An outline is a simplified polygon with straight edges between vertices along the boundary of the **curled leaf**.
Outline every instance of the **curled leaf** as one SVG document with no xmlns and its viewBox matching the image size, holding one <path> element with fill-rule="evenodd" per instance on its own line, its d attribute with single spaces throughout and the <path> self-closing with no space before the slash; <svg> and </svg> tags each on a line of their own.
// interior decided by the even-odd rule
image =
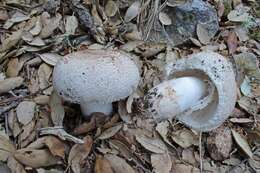
<svg viewBox="0 0 260 173">
<path fill-rule="evenodd" d="M 232 133 L 234 138 L 237 143 L 246 154 L 251 158 L 252 158 L 253 154 L 249 145 L 247 141 L 242 137 L 241 136 L 241 135 L 234 130 L 232 128 Z"/>
<path fill-rule="evenodd" d="M 17 150 L 14 154 L 14 158 L 15 156 L 16 160 L 25 165 L 34 168 L 44 167 L 49 166 L 55 165 L 59 163 L 59 159 L 54 156 L 50 153 L 48 149 L 39 150 L 31 149 L 19 149 L 21 150 Z"/>
<path fill-rule="evenodd" d="M 136 1 L 128 8 L 124 17 L 125 22 L 130 22 L 132 20 L 139 14 L 141 5 L 140 1 Z"/>
</svg>

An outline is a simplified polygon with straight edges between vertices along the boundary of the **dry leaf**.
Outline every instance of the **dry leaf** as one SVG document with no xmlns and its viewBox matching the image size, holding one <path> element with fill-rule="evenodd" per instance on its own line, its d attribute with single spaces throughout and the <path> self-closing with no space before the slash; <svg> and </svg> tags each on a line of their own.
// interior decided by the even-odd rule
<svg viewBox="0 0 260 173">
<path fill-rule="evenodd" d="M 18 140 L 22 142 L 24 141 L 28 138 L 34 133 L 35 133 L 35 121 L 31 121 L 27 124 L 22 126 L 21 133 L 20 132 Z"/>
<path fill-rule="evenodd" d="M 21 37 L 26 43 L 27 41 L 27 43 L 32 41 L 33 39 L 33 35 L 29 32 L 25 31 L 22 33 L 22 37 Z"/>
<path fill-rule="evenodd" d="M 222 161 L 227 158 L 228 158 L 230 153 L 232 149 L 232 144 L 233 144 L 231 131 L 228 127 L 222 126 L 220 126 L 220 127 L 210 132 L 208 137 L 207 138 L 207 148 L 210 155 L 212 159 L 220 161 Z"/>
<path fill-rule="evenodd" d="M 53 136 L 47 136 L 39 138 L 38 139 L 26 147 L 28 148 L 37 149 L 41 149 L 45 146 L 47 146 L 50 151 L 52 154 L 52 155 L 61 157 L 61 158 L 65 159 L 65 145 L 62 141 L 57 138 Z"/>
<path fill-rule="evenodd" d="M 6 75 L 9 77 L 16 77 L 18 75 L 19 71 L 19 62 L 18 58 L 11 58 L 13 59 L 9 59 L 11 60 L 9 61 L 7 66 L 8 66 L 6 71 Z"/>
<path fill-rule="evenodd" d="M 171 19 L 166 13 L 162 12 L 159 13 L 159 18 L 160 22 L 164 25 L 171 25 L 172 23 Z"/>
<path fill-rule="evenodd" d="M 35 103 L 41 105 L 45 105 L 49 103 L 50 97 L 51 96 L 44 95 L 40 95 L 38 96 L 33 99 Z"/>
<path fill-rule="evenodd" d="M 65 28 L 66 34 L 75 34 L 76 30 L 78 27 L 78 21 L 76 17 L 74 16 L 67 16 L 66 19 Z"/>
<path fill-rule="evenodd" d="M 199 23 L 198 25 L 197 23 L 197 30 L 196 28 L 198 38 L 200 42 L 204 44 L 205 45 L 209 43 L 210 43 L 210 39 L 211 39 L 209 35 L 209 33 L 207 29 L 205 29 L 204 25 L 203 25 Z"/>
<path fill-rule="evenodd" d="M 125 22 L 129 22 L 135 18 L 139 13 L 140 11 L 140 7 L 141 5 L 140 1 L 135 1 L 127 10 L 124 17 Z"/>
<path fill-rule="evenodd" d="M 114 172 L 115 173 L 135 173 L 134 169 L 123 159 L 115 155 L 111 154 L 108 154 L 104 156 L 106 160 L 107 159 L 111 165 Z"/>
<path fill-rule="evenodd" d="M 4 80 L 1 80 L 0 83 L 0 94 L 7 92 L 20 86 L 21 86 L 24 80 L 22 77 L 11 77 L 13 78 L 8 78 Z"/>
<path fill-rule="evenodd" d="M 46 38 L 52 35 L 54 30 L 57 28 L 58 28 L 60 22 L 62 18 L 62 17 L 58 12 L 55 17 L 50 18 L 49 14 L 47 12 L 43 12 L 41 16 L 41 20 L 43 27 L 40 33 L 40 37 L 42 38 Z"/>
<path fill-rule="evenodd" d="M 38 70 L 39 85 L 40 89 L 44 89 L 48 87 L 50 85 L 49 83 L 49 79 L 52 73 L 52 68 L 48 65 L 44 63 L 42 64 L 41 64 Z"/>
<path fill-rule="evenodd" d="M 236 35 L 238 36 L 239 41 L 241 41 L 241 42 L 249 40 L 248 32 L 246 28 L 244 27 L 239 26 L 235 28 Z"/>
<path fill-rule="evenodd" d="M 84 143 L 84 141 L 69 134 L 63 129 L 64 128 L 60 126 L 56 126 L 54 127 L 48 127 L 39 129 L 39 135 L 53 135 L 58 137 L 63 140 L 66 140 L 71 141 L 75 143 L 82 144 Z"/>
<path fill-rule="evenodd" d="M 253 123 L 254 121 L 254 120 L 247 118 L 230 118 L 229 121 L 231 121 L 233 123 Z"/>
<path fill-rule="evenodd" d="M 229 52 L 229 54 L 232 54 L 236 51 L 238 43 L 237 37 L 235 32 L 231 31 L 228 36 L 227 41 L 228 48 Z"/>
<path fill-rule="evenodd" d="M 136 136 L 136 140 L 146 149 L 152 152 L 160 154 L 165 153 L 167 150 L 167 148 L 165 144 L 158 138 L 149 138 L 145 136 Z"/>
<path fill-rule="evenodd" d="M 198 142 L 198 137 L 196 137 L 194 133 L 193 134 L 190 130 L 186 129 L 182 129 L 184 130 L 180 130 L 173 132 L 172 139 L 175 142 L 180 146 L 183 148 L 187 148 L 193 145 L 198 145 L 199 141 Z"/>
<path fill-rule="evenodd" d="M 7 163 L 8 167 L 10 168 L 12 173 L 26 173 L 25 169 L 24 169 L 23 165 L 22 165 L 13 157 L 9 157 Z"/>
<path fill-rule="evenodd" d="M 76 144 L 71 148 L 68 159 L 68 163 L 71 167 L 74 172 L 75 173 L 80 173 L 81 168 L 80 166 L 84 159 L 86 159 L 90 152 L 92 147 L 93 141 L 91 137 L 90 136 L 86 136 L 84 139 L 84 143 L 82 144 Z"/>
<path fill-rule="evenodd" d="M 96 127 L 96 123 L 95 116 L 92 116 L 89 122 L 84 122 L 86 123 L 81 124 L 74 129 L 73 133 L 77 135 L 86 133 L 90 131 L 95 129 Z"/>
<path fill-rule="evenodd" d="M 9 17 L 7 11 L 3 9 L 1 9 L 0 12 L 0 21 L 6 21 Z"/>
<path fill-rule="evenodd" d="M 51 117 L 53 122 L 55 126 L 62 126 L 63 122 L 63 119 L 65 115 L 64 107 L 63 107 L 61 98 L 59 96 L 56 92 L 53 92 L 50 98 Z"/>
<path fill-rule="evenodd" d="M 172 162 L 170 157 L 168 153 L 163 153 L 165 154 L 152 154 L 151 157 L 151 162 L 153 167 L 153 171 L 156 173 L 169 173 L 172 167 Z"/>
<path fill-rule="evenodd" d="M 34 102 L 30 101 L 25 101 L 21 102 L 17 107 L 16 110 L 18 120 L 21 124 L 25 125 L 27 124 L 33 119 L 36 106 L 36 104 Z"/>
<path fill-rule="evenodd" d="M 174 7 L 182 5 L 186 3 L 188 1 L 186 0 L 169 0 L 166 2 L 167 6 Z"/>
<path fill-rule="evenodd" d="M 175 173 L 198 173 L 200 172 L 199 169 L 190 165 L 181 164 L 177 164 L 173 166 L 172 172 Z"/>
<path fill-rule="evenodd" d="M 33 149 L 28 149 L 27 148 L 18 150 L 14 153 L 14 158 L 15 156 L 16 160 L 25 165 L 34 168 L 38 168 L 43 167 L 50 166 L 54 165 L 59 164 L 59 159 L 52 155 L 48 149 L 37 150 Z"/>
<path fill-rule="evenodd" d="M 168 129 L 170 125 L 171 124 L 167 121 L 163 121 L 159 123 L 158 123 L 156 127 L 156 130 L 160 135 L 166 143 L 174 148 L 175 148 L 168 139 L 167 137 Z"/>
<path fill-rule="evenodd" d="M 102 140 L 107 139 L 113 136 L 122 128 L 122 124 L 118 124 L 120 125 L 117 125 L 105 130 L 105 131 L 97 138 Z"/>
<path fill-rule="evenodd" d="M 0 161 L 4 161 L 5 162 L 8 158 L 8 157 L 12 155 L 12 154 L 15 150 L 15 148 L 13 144 L 11 142 L 8 137 L 5 133 L 0 133 Z"/>
<path fill-rule="evenodd" d="M 6 21 L 3 27 L 6 29 L 8 29 L 12 27 L 15 23 L 17 23 L 30 19 L 30 17 L 25 15 L 22 13 L 18 11 L 15 12 L 17 13 L 14 13 L 12 17 Z"/>
<path fill-rule="evenodd" d="M 29 42 L 27 42 L 29 45 L 34 46 L 45 46 L 46 45 L 44 41 L 39 37 L 35 37 L 34 39 L 33 37 L 33 40 Z"/>
<path fill-rule="evenodd" d="M 234 130 L 233 129 L 231 130 L 234 138 L 236 142 L 247 155 L 251 158 L 252 158 L 253 154 L 249 145 L 247 141 L 238 133 Z"/>
<path fill-rule="evenodd" d="M 40 17 L 37 17 L 37 20 L 34 27 L 29 31 L 33 36 L 39 35 L 42 29 L 42 25 Z"/>
<path fill-rule="evenodd" d="M 108 160 L 103 157 L 99 155 L 97 155 L 95 165 L 95 173 L 113 173 L 113 171 L 110 164 Z"/>
<path fill-rule="evenodd" d="M 195 154 L 193 153 L 193 149 L 188 149 L 190 148 L 186 149 L 183 149 L 182 154 L 182 160 L 193 165 L 197 164 L 196 163 Z"/>
<path fill-rule="evenodd" d="M 43 54 L 38 54 L 43 61 L 49 65 L 54 66 L 55 66 L 58 61 L 63 57 L 59 55 L 54 53 L 45 53 Z"/>
<path fill-rule="evenodd" d="M 18 119 L 14 110 L 15 109 L 13 109 L 9 111 L 8 118 L 8 124 L 11 130 L 14 137 L 16 138 L 21 132 L 21 130 L 22 130 L 18 121 Z"/>
<path fill-rule="evenodd" d="M 249 14 L 244 10 L 235 9 L 235 10 L 230 11 L 227 17 L 228 17 L 228 20 L 234 22 L 246 22 L 249 18 Z"/>
<path fill-rule="evenodd" d="M 5 51 L 8 50 L 14 46 L 16 46 L 19 41 L 20 41 L 22 34 L 22 33 L 23 32 L 21 28 L 20 30 L 13 32 L 12 35 L 11 35 L 6 39 L 4 40 L 0 46 L 0 53 Z"/>
<path fill-rule="evenodd" d="M 112 0 L 109 0 L 106 4 L 105 8 L 105 12 L 107 16 L 111 17 L 115 16 L 118 10 L 117 4 Z"/>
</svg>

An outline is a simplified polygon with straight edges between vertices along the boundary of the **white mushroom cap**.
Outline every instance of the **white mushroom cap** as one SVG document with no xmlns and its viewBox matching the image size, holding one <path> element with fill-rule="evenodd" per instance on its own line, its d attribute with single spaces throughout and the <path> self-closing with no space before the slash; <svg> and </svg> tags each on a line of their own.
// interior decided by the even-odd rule
<svg viewBox="0 0 260 173">
<path fill-rule="evenodd" d="M 139 82 L 139 72 L 138 68 L 135 63 L 128 54 L 124 53 L 120 51 L 110 50 L 85 50 L 66 55 L 63 59 L 58 62 L 54 69 L 53 76 L 53 83 L 54 87 L 58 94 L 62 96 L 65 100 L 81 104 L 83 101 L 85 105 L 89 102 L 94 102 L 102 104 L 108 103 L 110 104 L 115 101 L 125 98 L 131 94 L 136 88 Z"/>
<path fill-rule="evenodd" d="M 236 86 L 235 75 L 233 71 L 232 66 L 224 57 L 219 54 L 211 52 L 202 52 L 195 54 L 191 55 L 187 58 L 180 59 L 174 63 L 167 65 L 166 70 L 166 74 L 168 79 L 178 78 L 187 76 L 191 77 L 195 77 L 203 81 L 208 81 L 214 85 L 212 90 L 212 94 L 204 100 L 203 99 L 198 101 L 198 104 L 190 108 L 190 110 L 180 113 L 176 118 L 178 119 L 188 126 L 189 126 L 196 130 L 203 131 L 208 131 L 216 128 L 222 124 L 226 120 L 233 110 L 235 105 L 236 99 Z M 154 107 L 153 108 L 153 104 L 149 105 L 149 100 L 154 100 L 153 98 L 145 96 L 144 101 L 148 107 L 148 111 L 156 108 L 155 112 L 158 112 L 158 108 Z M 156 118 L 166 116 L 164 115 L 156 114 Z M 172 115 L 168 115 L 167 117 L 172 117 L 176 115 L 173 111 Z M 187 87 L 183 87 L 183 91 L 187 90 Z M 186 96 L 187 100 L 191 97 Z M 189 90 L 193 90 L 192 86 Z M 203 104 L 204 101 L 207 104 Z M 148 99 L 148 104 L 146 103 Z M 150 94 L 150 90 L 148 93 Z M 150 115 L 154 115 L 153 113 Z"/>
</svg>

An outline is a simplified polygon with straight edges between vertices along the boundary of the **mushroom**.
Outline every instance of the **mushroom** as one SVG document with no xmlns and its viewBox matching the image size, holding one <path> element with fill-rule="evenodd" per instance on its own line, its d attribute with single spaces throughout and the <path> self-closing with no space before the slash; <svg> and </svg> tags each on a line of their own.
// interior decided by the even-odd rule
<svg viewBox="0 0 260 173">
<path fill-rule="evenodd" d="M 127 97 L 136 89 L 139 82 L 139 69 L 131 57 L 127 54 L 123 52 L 114 50 L 85 50 L 66 55 L 58 62 L 54 69 L 53 76 L 53 85 L 55 90 L 64 100 L 80 104 L 83 115 L 88 116 L 92 113 L 97 112 L 101 112 L 107 115 L 112 112 L 112 102 L 114 102 Z"/>
<path fill-rule="evenodd" d="M 236 86 L 235 75 L 233 71 L 231 63 L 225 58 L 219 54 L 212 52 L 201 52 L 179 60 L 166 66 L 165 71 L 167 80 L 161 83 L 148 91 L 143 100 L 145 109 L 148 114 L 158 120 L 172 118 L 176 118 L 188 126 L 199 131 L 209 131 L 218 127 L 226 120 L 234 108 L 236 100 Z"/>
</svg>

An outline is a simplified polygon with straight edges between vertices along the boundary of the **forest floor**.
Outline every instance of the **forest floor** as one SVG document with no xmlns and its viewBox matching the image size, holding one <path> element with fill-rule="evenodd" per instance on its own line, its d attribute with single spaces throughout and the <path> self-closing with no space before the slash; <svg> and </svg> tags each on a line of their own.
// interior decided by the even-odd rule
<svg viewBox="0 0 260 173">
<path fill-rule="evenodd" d="M 176 45 L 175 41 L 163 42 L 142 41 L 145 37 L 150 39 L 149 34 L 154 31 L 156 26 L 163 28 L 170 27 L 176 18 L 170 13 L 162 12 L 166 8 L 172 9 L 184 5 L 187 0 L 142 0 L 138 1 L 128 0 L 84 0 L 80 3 L 75 0 L 50 0 L 46 1 L 18 0 L 1 0 L 0 5 L 0 173 L 61 173 L 65 172 L 72 173 L 136 173 L 193 173 L 197 172 L 214 173 L 249 173 L 260 172 L 260 72 L 259 68 L 260 46 L 260 4 L 258 0 L 207 0 L 214 10 L 217 17 L 217 31 L 213 35 L 205 28 L 196 26 L 196 31 Z M 222 55 L 233 63 L 237 81 L 237 103 L 230 117 L 217 129 L 207 132 L 198 132 L 188 127 L 176 120 L 166 120 L 157 123 L 151 118 L 144 118 L 138 110 L 136 104 L 141 97 L 151 88 L 163 80 L 163 69 L 165 64 L 201 51 L 213 51 Z M 85 49 L 119 49 L 130 53 L 138 59 L 141 72 L 141 78 L 137 91 L 126 99 L 115 103 L 113 115 L 107 116 L 100 113 L 95 113 L 87 119 L 83 118 L 79 105 L 66 102 L 53 92 L 52 79 L 53 68 L 59 59 L 66 54 Z M 166 39 L 172 39 L 175 35 L 168 35 Z M 157 34 L 156 40 L 161 39 Z"/>
</svg>

